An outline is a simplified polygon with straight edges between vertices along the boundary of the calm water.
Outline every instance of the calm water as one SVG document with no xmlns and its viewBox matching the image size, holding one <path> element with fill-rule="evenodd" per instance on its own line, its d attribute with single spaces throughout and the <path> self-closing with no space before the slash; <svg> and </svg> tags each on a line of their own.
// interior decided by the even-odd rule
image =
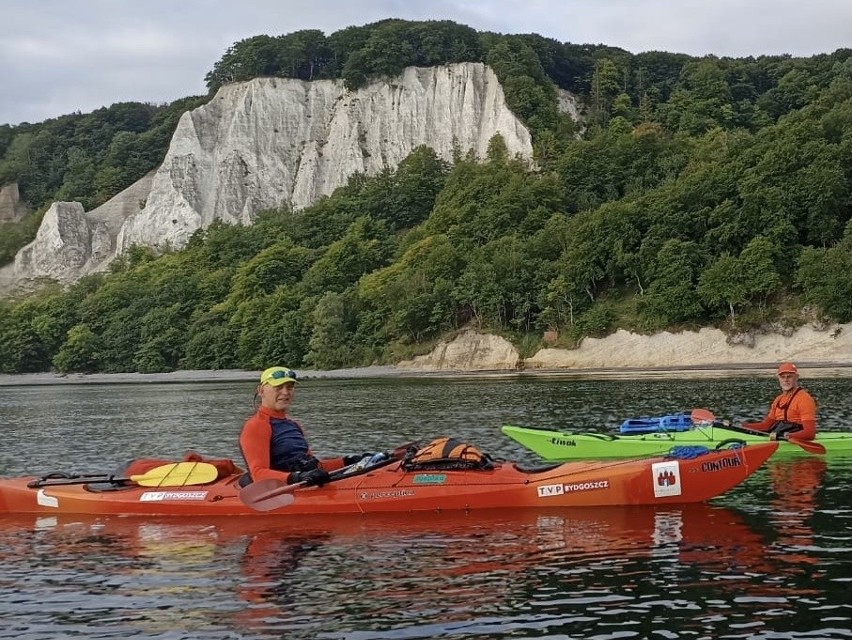
<svg viewBox="0 0 852 640">
<path fill-rule="evenodd" d="M 852 460 L 801 455 L 772 461 L 744 484 L 708 505 L 663 509 L 605 509 L 322 519 L 251 518 L 207 521 L 173 519 L 0 517 L 0 638 L 22 640 L 69 638 L 245 639 L 288 638 L 354 639 L 681 638 L 851 638 L 852 508 L 849 502 Z M 319 454 L 385 449 L 412 440 L 450 434 L 467 439 L 496 456 L 531 462 L 537 458 L 498 432 L 502 423 L 581 428 L 600 426 L 615 430 L 623 418 L 708 407 L 721 417 L 759 417 L 776 390 L 772 379 L 601 381 L 511 377 L 496 379 L 313 380 L 301 383 L 294 408 Z M 148 385 L 69 385 L 0 388 L 0 476 L 55 472 L 108 473 L 133 456 L 181 456 L 189 448 L 214 456 L 237 456 L 236 439 L 241 422 L 251 413 L 252 383 Z M 852 379 L 816 379 L 806 384 L 818 399 L 822 430 L 852 430 Z"/>
</svg>

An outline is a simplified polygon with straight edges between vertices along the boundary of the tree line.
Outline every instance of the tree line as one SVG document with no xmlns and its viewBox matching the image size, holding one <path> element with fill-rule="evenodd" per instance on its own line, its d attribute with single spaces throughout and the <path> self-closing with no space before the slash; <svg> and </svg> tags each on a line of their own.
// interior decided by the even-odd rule
<svg viewBox="0 0 852 640">
<path fill-rule="evenodd" d="M 491 64 L 534 136 L 536 169 L 508 155 L 500 136 L 493 138 L 484 162 L 460 152 L 448 163 L 426 147 L 416 150 L 396 169 L 371 177 L 354 175 L 346 186 L 304 211 L 265 211 L 251 228 L 216 224 L 195 234 L 185 249 L 157 257 L 139 246 L 114 262 L 109 273 L 89 276 L 65 290 L 51 286 L 28 298 L 0 302 L 0 370 L 7 373 L 34 371 L 168 371 L 180 368 L 260 368 L 270 363 L 329 368 L 391 362 L 419 353 L 451 332 L 470 326 L 507 336 L 527 354 L 540 346 L 543 330 L 558 331 L 560 345 L 573 346 L 585 335 L 604 335 L 618 327 L 644 332 L 715 325 L 737 332 L 772 323 L 796 325 L 809 320 L 852 321 L 852 61 L 849 49 L 810 58 L 702 59 L 657 52 L 635 55 L 607 47 L 565 45 L 540 37 L 479 33 L 452 23 L 386 21 L 325 36 L 315 31 L 237 42 L 207 76 L 209 87 L 264 74 L 303 78 L 340 77 L 352 85 L 422 60 L 449 62 L 471 57 Z M 145 116 L 145 109 L 118 109 L 145 136 L 144 117 L 168 130 L 185 107 L 203 102 L 202 97 Z M 583 135 L 557 110 L 556 86 L 577 92 L 587 105 Z M 20 131 L 0 130 L 0 154 L 21 158 Z"/>
<path fill-rule="evenodd" d="M 36 124 L 0 125 L 0 184 L 16 181 L 22 198 L 34 213 L 27 221 L 5 225 L 0 240 L 0 265 L 10 262 L 19 248 L 34 238 L 44 211 L 54 201 L 79 201 L 89 211 L 136 181 L 161 163 L 181 113 L 206 103 L 222 85 L 268 75 L 306 80 L 342 79 L 348 88 L 358 88 L 368 81 L 393 77 L 409 66 L 432 66 L 457 62 L 484 62 L 496 71 L 510 108 L 532 131 L 537 158 L 546 167 L 573 142 L 578 127 L 560 109 L 556 87 L 575 93 L 587 106 L 584 116 L 586 127 L 605 126 L 613 116 L 632 122 L 659 122 L 667 131 L 699 135 L 715 127 L 756 131 L 806 104 L 835 77 L 835 64 L 842 64 L 851 55 L 848 49 L 808 58 L 777 56 L 738 59 L 709 57 L 698 59 L 682 54 L 662 52 L 630 53 L 614 47 L 565 43 L 535 34 L 512 35 L 483 32 L 449 21 L 408 21 L 391 19 L 361 26 L 348 27 L 327 36 L 318 30 L 304 30 L 278 36 L 257 35 L 231 45 L 205 77 L 209 95 L 184 98 L 167 105 L 120 103 L 85 114 L 70 114 Z"/>
</svg>

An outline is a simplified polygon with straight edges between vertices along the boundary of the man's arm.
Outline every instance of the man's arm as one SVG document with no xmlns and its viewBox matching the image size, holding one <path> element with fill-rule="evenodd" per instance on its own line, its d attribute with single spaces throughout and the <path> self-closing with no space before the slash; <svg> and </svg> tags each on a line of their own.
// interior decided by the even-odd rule
<svg viewBox="0 0 852 640">
<path fill-rule="evenodd" d="M 274 470 L 270 468 L 270 453 L 271 431 L 270 425 L 262 420 L 252 417 L 245 424 L 241 432 L 239 440 L 241 449 L 253 482 L 270 478 L 287 482 L 288 473 Z"/>
</svg>

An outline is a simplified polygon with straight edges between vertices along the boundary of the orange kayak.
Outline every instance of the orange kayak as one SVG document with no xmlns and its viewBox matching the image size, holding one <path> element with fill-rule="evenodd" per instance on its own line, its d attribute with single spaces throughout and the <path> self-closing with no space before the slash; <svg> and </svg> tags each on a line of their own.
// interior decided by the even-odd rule
<svg viewBox="0 0 852 640">
<path fill-rule="evenodd" d="M 654 505 L 703 502 L 728 491 L 756 471 L 778 449 L 775 441 L 718 451 L 684 452 L 683 457 L 662 456 L 611 461 L 578 461 L 527 469 L 512 462 L 499 462 L 487 470 L 406 471 L 398 462 L 337 479 L 321 487 L 295 487 L 287 491 L 293 498 L 268 513 L 281 516 L 444 511 L 463 511 L 503 508 L 563 508 L 594 506 Z M 106 483 L 29 477 L 0 479 L 0 513 L 208 516 L 261 515 L 260 511 L 241 501 L 237 475 L 231 475 L 203 484 L 163 487 L 142 486 L 131 482 L 113 485 Z"/>
</svg>

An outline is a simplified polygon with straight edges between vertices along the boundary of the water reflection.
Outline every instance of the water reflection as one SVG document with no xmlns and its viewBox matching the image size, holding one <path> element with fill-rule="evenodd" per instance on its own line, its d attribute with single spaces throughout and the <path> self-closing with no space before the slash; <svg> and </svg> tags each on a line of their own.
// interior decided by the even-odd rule
<svg viewBox="0 0 852 640">
<path fill-rule="evenodd" d="M 235 518 L 222 520 L 0 517 L 0 639 L 44 640 L 62 637 L 176 639 L 344 638 L 351 640 L 437 638 L 715 638 L 720 637 L 849 638 L 852 616 L 848 595 L 852 542 L 852 509 L 847 505 L 852 482 L 849 461 L 804 456 L 775 460 L 712 505 L 665 509 L 592 510 L 316 519 Z M 773 379 L 701 381 L 451 380 L 409 381 L 312 381 L 301 389 L 297 409 L 319 453 L 368 450 L 439 435 L 459 436 L 498 456 L 533 463 L 538 459 L 498 432 L 504 422 L 562 427 L 617 426 L 623 418 L 707 406 L 721 416 L 744 417 L 760 414 L 775 391 Z M 206 455 L 238 457 L 235 434 L 250 411 L 251 384 L 190 385 L 107 385 L 56 388 L 46 404 L 43 389 L 5 388 L 0 393 L 0 415 L 5 437 L 0 440 L 0 473 L 12 475 L 53 471 L 108 472 L 131 457 L 174 456 L 194 448 Z M 847 431 L 852 423 L 851 380 L 816 380 L 808 385 L 820 402 L 820 427 Z"/>
<path fill-rule="evenodd" d="M 771 545 L 778 548 L 780 560 L 791 565 L 789 571 L 809 572 L 813 569 L 810 565 L 819 564 L 819 559 L 806 551 L 814 548 L 815 541 L 811 521 L 815 515 L 817 493 L 822 486 L 822 480 L 827 468 L 826 458 L 822 456 L 810 456 L 805 458 L 774 461 L 768 468 L 770 482 L 774 495 L 771 503 L 770 520 L 777 537 Z"/>
<path fill-rule="evenodd" d="M 545 630 L 594 634 L 615 623 L 640 633 L 659 631 L 675 615 L 685 624 L 703 610 L 701 625 L 716 627 L 715 616 L 730 619 L 733 601 L 746 593 L 755 600 L 745 608 L 765 612 L 767 602 L 788 602 L 792 592 L 786 585 L 803 566 L 782 555 L 766 554 L 767 540 L 735 510 L 707 505 L 668 509 L 581 509 L 559 514 L 548 512 L 449 514 L 347 518 L 307 518 L 295 523 L 273 518 L 236 518 L 198 522 L 120 518 L 6 518 L 0 521 L 0 570 L 6 591 L 19 601 L 40 594 L 39 611 L 13 609 L 19 625 L 41 624 L 58 631 L 66 625 L 100 624 L 102 638 L 179 629 L 187 633 L 249 632 L 250 637 L 403 637 L 428 638 L 446 634 L 463 637 L 499 637 Z M 704 595 L 709 584 L 715 585 L 712 604 Z M 791 529 L 799 545 L 802 531 Z"/>
</svg>

